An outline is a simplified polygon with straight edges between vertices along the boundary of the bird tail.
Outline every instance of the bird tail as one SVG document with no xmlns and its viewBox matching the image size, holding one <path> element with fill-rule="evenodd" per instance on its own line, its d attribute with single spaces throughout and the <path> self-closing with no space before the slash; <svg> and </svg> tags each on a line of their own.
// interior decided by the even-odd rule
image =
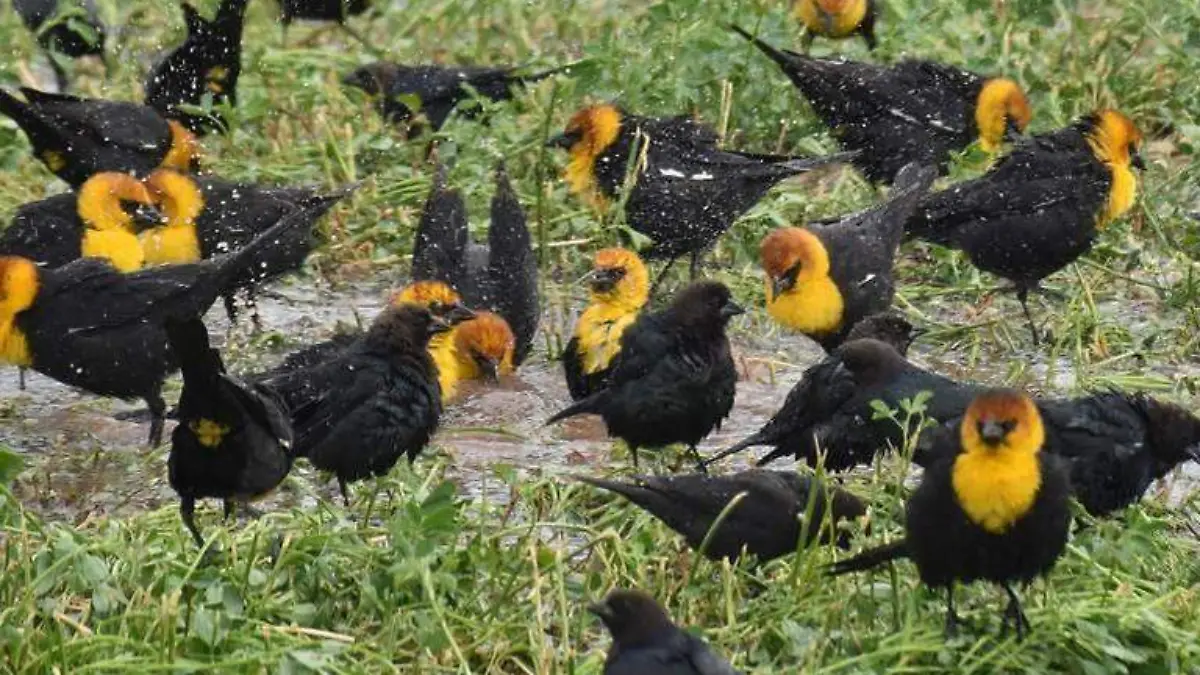
<svg viewBox="0 0 1200 675">
<path fill-rule="evenodd" d="M 17 98 L 4 89 L 0 87 L 0 113 L 10 118 L 18 124 L 27 135 L 49 131 L 47 124 L 27 103 Z"/>
<path fill-rule="evenodd" d="M 220 24 L 227 22 L 239 24 L 244 20 L 244 16 L 249 0 L 224 0 L 215 15 L 214 22 Z"/>
<path fill-rule="evenodd" d="M 583 61 L 578 61 L 549 69 L 528 75 L 513 76 L 513 80 L 526 84 L 536 82 L 547 78 L 556 74 L 564 72 L 579 65 Z"/>
<path fill-rule="evenodd" d="M 702 465 L 707 468 L 708 466 L 748 448 L 769 443 L 769 439 L 761 431 L 752 435 L 717 453 L 711 457 L 703 461 Z"/>
<path fill-rule="evenodd" d="M 597 414 L 600 409 L 600 403 L 606 393 L 605 389 L 576 402 L 566 408 L 551 416 L 545 423 L 546 427 L 565 419 L 582 414 Z"/>
<path fill-rule="evenodd" d="M 867 570 L 873 568 L 890 561 L 909 557 L 909 552 L 906 540 L 901 540 L 865 551 L 854 557 L 831 564 L 826 569 L 826 573 L 830 576 L 839 576 L 849 573 Z"/>
<path fill-rule="evenodd" d="M 279 257 L 279 247 L 298 240 L 302 241 L 308 238 L 295 236 L 296 232 L 303 228 L 311 228 L 317 219 L 329 209 L 332 203 L 327 199 L 316 199 L 300 205 L 241 248 L 212 260 L 217 270 L 211 281 L 218 295 L 231 292 L 242 286 L 259 282 L 271 275 L 275 267 L 270 262 Z"/>
<path fill-rule="evenodd" d="M 794 174 L 809 172 L 815 169 L 834 164 L 844 164 L 852 162 L 862 153 L 858 149 L 833 153 L 817 157 L 803 157 L 793 158 L 776 165 L 788 170 Z"/>
<path fill-rule="evenodd" d="M 413 252 L 412 274 L 413 280 L 431 280 L 442 281 L 454 286 L 462 281 L 461 277 L 465 274 L 465 256 L 468 234 L 467 214 L 465 204 L 460 193 L 448 185 L 447 169 L 444 163 L 438 162 L 429 195 L 424 206 L 415 237 Z"/>
<path fill-rule="evenodd" d="M 735 24 L 729 24 L 729 28 L 750 42 L 780 66 L 787 70 L 795 69 L 799 63 L 810 61 L 807 57 L 795 53 L 782 51 L 765 42 L 739 26 Z"/>
<path fill-rule="evenodd" d="M 625 483 L 617 481 L 583 475 L 573 475 L 574 479 L 592 486 L 598 488 L 624 496 L 632 500 L 636 496 L 646 489 L 637 485 Z"/>
<path fill-rule="evenodd" d="M 496 188 L 491 204 L 491 213 L 488 237 L 488 267 L 493 286 L 489 292 L 491 305 L 509 323 L 517 338 L 514 355 L 514 365 L 521 366 L 531 351 L 540 313 L 538 295 L 538 269 L 525 213 L 508 177 L 502 160 L 496 167 L 495 178 Z"/>
<path fill-rule="evenodd" d="M 225 370 L 218 351 L 210 347 L 209 336 L 203 321 L 197 315 L 184 319 L 171 318 L 163 323 L 172 351 L 179 363 L 185 383 L 196 387 L 202 382 L 213 382 Z"/>
<path fill-rule="evenodd" d="M 905 227 L 921 200 L 928 192 L 938 175 L 937 167 L 911 162 L 901 168 L 896 176 L 889 199 L 881 208 L 883 212 L 879 221 L 884 229 L 881 234 L 890 251 L 895 251 L 902 242 L 905 232 Z"/>
</svg>

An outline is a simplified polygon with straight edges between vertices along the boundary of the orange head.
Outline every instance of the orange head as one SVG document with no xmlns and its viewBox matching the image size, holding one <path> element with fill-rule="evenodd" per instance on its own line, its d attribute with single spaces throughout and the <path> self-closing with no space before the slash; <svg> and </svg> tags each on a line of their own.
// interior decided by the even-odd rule
<svg viewBox="0 0 1200 675">
<path fill-rule="evenodd" d="M 465 379 L 481 379 L 496 380 L 499 376 L 512 372 L 515 343 L 515 337 L 507 322 L 497 314 L 485 311 L 477 311 L 474 318 L 459 324 L 454 333 L 454 344 L 462 371 Z"/>
<path fill-rule="evenodd" d="M 1111 109 L 1101 109 L 1084 119 L 1082 123 L 1083 131 L 1098 159 L 1106 163 L 1144 168 L 1144 163 L 1140 154 L 1143 136 L 1131 119 L 1118 111 Z"/>
<path fill-rule="evenodd" d="M 609 303 L 624 303 L 638 309 L 647 302 L 649 290 L 649 276 L 647 268 L 636 252 L 619 247 L 601 249 L 595 255 L 593 269 L 585 278 L 590 288 L 590 293 L 594 301 Z"/>
<path fill-rule="evenodd" d="M 568 149 L 570 159 L 564 176 L 571 191 L 576 194 L 595 198 L 596 180 L 594 170 L 596 159 L 618 140 L 621 131 L 623 116 L 622 110 L 611 104 L 597 104 L 582 109 L 572 116 L 563 133 L 547 141 L 548 146 Z"/>
<path fill-rule="evenodd" d="M 760 246 L 760 255 L 763 267 L 770 279 L 774 293 L 777 296 L 791 289 L 801 275 L 823 277 L 828 275 L 830 267 L 828 252 L 818 237 L 808 230 L 796 227 L 785 227 L 774 230 L 765 237 Z"/>
<path fill-rule="evenodd" d="M 1032 119 L 1032 108 L 1021 86 L 1013 80 L 1006 78 L 992 78 L 985 82 L 976 101 L 975 120 L 981 146 L 988 152 L 997 152 L 1004 141 L 1015 141 L 1024 131 Z"/>
<path fill-rule="evenodd" d="M 406 303 L 417 304 L 428 308 L 435 314 L 443 314 L 451 308 L 462 304 L 461 297 L 447 284 L 440 281 L 425 280 L 423 281 L 415 281 L 392 295 L 391 304 L 396 305 Z"/>
<path fill-rule="evenodd" d="M 964 453 L 987 453 L 1026 455 L 1038 453 L 1045 440 L 1045 431 L 1040 413 L 1032 399 L 1021 392 L 1005 389 L 988 390 L 977 396 L 968 407 L 961 422 L 960 441 Z"/>
<path fill-rule="evenodd" d="M 0 316 L 12 317 L 30 308 L 36 299 L 40 284 L 38 269 L 35 263 L 28 259 L 16 256 L 0 256 Z"/>
</svg>

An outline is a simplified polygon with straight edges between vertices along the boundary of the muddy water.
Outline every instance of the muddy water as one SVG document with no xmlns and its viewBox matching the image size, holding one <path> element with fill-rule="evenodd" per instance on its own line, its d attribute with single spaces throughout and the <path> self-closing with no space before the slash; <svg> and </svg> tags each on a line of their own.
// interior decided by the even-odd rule
<svg viewBox="0 0 1200 675">
<path fill-rule="evenodd" d="M 24 391 L 19 391 L 16 370 L 0 370 L 0 442 L 22 454 L 29 467 L 14 487 L 19 498 L 31 509 L 53 519 L 78 522 L 97 516 L 128 513 L 174 503 L 175 497 L 166 480 L 166 448 L 145 450 L 146 421 L 124 417 L 145 407 L 140 403 L 100 399 L 71 389 L 31 372 Z M 447 410 L 434 446 L 448 457 L 452 473 L 467 494 L 504 500 L 498 481 L 492 478 L 494 467 L 505 464 L 525 473 L 589 473 L 629 462 L 623 452 L 617 457 L 600 421 L 591 417 L 576 418 L 551 428 L 542 422 L 569 401 L 559 366 L 538 350 L 518 372 L 496 386 L 468 384 Z M 352 325 L 370 320 L 387 299 L 391 284 L 379 279 L 334 289 L 305 282 L 275 288 L 258 301 L 266 334 L 250 336 L 246 320 L 231 329 L 223 311 L 215 310 L 207 317 L 214 341 L 223 343 L 227 361 L 235 372 L 251 372 L 273 364 L 294 347 L 328 336 L 339 322 Z M 813 343 L 803 338 L 760 329 L 747 322 L 735 327 L 734 345 L 741 377 L 734 411 L 721 430 L 705 440 L 700 452 L 707 455 L 757 430 L 772 414 L 806 367 L 822 356 Z M 294 471 L 301 480 L 289 480 L 264 506 L 303 504 L 335 497 L 334 487 L 304 465 Z M 981 372 L 925 353 L 917 346 L 915 358 L 953 376 L 996 381 L 1004 374 Z M 551 333 L 570 324 L 575 300 L 558 295 L 549 298 L 546 325 Z M 1193 487 L 1192 480 L 1177 481 L 1171 493 L 1177 499 Z M 652 452 L 642 454 L 648 469 L 659 465 Z M 729 461 L 734 468 L 751 460 L 749 454 Z M 168 388 L 168 400 L 178 395 L 178 384 Z"/>
</svg>

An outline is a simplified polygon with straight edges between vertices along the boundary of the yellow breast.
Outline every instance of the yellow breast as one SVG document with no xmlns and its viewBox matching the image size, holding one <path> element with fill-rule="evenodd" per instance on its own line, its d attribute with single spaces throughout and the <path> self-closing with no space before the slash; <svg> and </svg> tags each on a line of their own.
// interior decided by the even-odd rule
<svg viewBox="0 0 1200 675">
<path fill-rule="evenodd" d="M 631 311 L 627 308 L 609 305 L 591 305 L 581 315 L 576 328 L 576 334 L 584 374 L 593 374 L 607 368 L 620 349 L 622 337 L 625 331 L 637 319 L 637 310 Z"/>
<path fill-rule="evenodd" d="M 89 229 L 84 232 L 81 244 L 81 252 L 83 257 L 94 257 L 108 259 L 116 269 L 122 272 L 128 272 L 140 269 L 144 263 L 144 257 L 142 249 L 137 237 L 132 233 L 122 229 L 112 230 L 99 230 Z"/>
<path fill-rule="evenodd" d="M 154 265 L 193 262 L 201 259 L 200 245 L 194 227 L 187 225 L 168 225 L 147 230 L 141 234 L 141 244 L 146 264 Z"/>
<path fill-rule="evenodd" d="M 798 0 L 795 5 L 795 15 L 806 27 L 811 32 L 831 38 L 839 38 L 851 35 L 859 26 L 864 19 L 868 8 L 868 2 L 864 0 L 856 0 L 849 2 L 844 10 L 832 16 L 832 21 L 828 27 L 826 25 L 829 15 L 821 11 L 816 0 Z"/>
<path fill-rule="evenodd" d="M 444 404 L 455 395 L 460 377 L 458 363 L 453 345 L 453 330 L 433 336 L 428 346 L 428 351 L 434 362 L 437 369 L 442 401 Z"/>
<path fill-rule="evenodd" d="M 33 365 L 26 337 L 15 324 L 15 317 L 10 316 L 6 317 L 0 315 L 0 361 L 11 365 L 27 367 Z"/>
<path fill-rule="evenodd" d="M 778 297 L 774 297 L 770 281 L 766 283 L 767 307 L 769 315 L 783 326 L 810 335 L 822 335 L 832 333 L 841 328 L 844 311 L 844 302 L 841 294 L 835 283 L 828 277 L 806 278 L 802 273 L 793 287 Z"/>
<path fill-rule="evenodd" d="M 1119 218 L 1129 211 L 1135 201 L 1137 188 L 1137 178 L 1129 165 L 1110 164 L 1112 179 L 1107 206 L 1099 224 L 1103 225 Z"/>
<path fill-rule="evenodd" d="M 960 506 L 972 522 L 991 533 L 1000 535 L 1029 512 L 1037 496 L 1042 481 L 1036 454 L 1019 455 L 979 452 L 963 453 L 956 458 L 952 472 L 952 485 Z"/>
</svg>

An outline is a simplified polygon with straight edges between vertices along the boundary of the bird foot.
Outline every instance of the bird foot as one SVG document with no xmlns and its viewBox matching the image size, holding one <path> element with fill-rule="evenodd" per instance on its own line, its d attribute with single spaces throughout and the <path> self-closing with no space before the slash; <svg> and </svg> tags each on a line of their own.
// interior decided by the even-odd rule
<svg viewBox="0 0 1200 675">
<path fill-rule="evenodd" d="M 1009 602 L 1004 614 L 1001 629 L 1001 636 L 1006 636 L 1011 626 L 1015 628 L 1017 640 L 1019 642 L 1023 641 L 1030 629 L 1030 625 L 1028 620 L 1021 608 L 1019 603 L 1014 599 Z"/>
</svg>

